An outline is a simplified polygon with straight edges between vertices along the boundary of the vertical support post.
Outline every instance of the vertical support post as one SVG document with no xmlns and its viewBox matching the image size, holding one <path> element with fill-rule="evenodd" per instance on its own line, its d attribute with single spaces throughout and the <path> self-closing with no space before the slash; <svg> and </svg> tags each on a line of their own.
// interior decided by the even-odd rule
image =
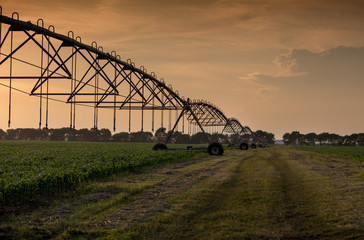
<svg viewBox="0 0 364 240">
<path fill-rule="evenodd" d="M 8 123 L 8 127 L 10 127 L 11 123 L 11 108 L 12 92 L 12 66 L 13 58 L 11 54 L 10 61 L 10 66 L 9 83 L 9 110 Z M 13 48 L 13 31 L 11 31 L 11 42 L 10 51 L 12 54 Z"/>
<path fill-rule="evenodd" d="M 162 102 L 161 117 L 161 128 L 163 128 L 163 124 L 164 120 L 163 118 L 164 106 L 164 95 L 162 95 Z"/>
<path fill-rule="evenodd" d="M 2 42 L 2 24 L 0 21 L 0 46 Z M 2 15 L 2 8 L 0 5 L 0 15 Z M 0 48 L 0 61 L 1 59 L 1 46 Z"/>
<path fill-rule="evenodd" d="M 76 78 L 77 80 L 77 50 L 74 57 L 74 85 L 73 83 L 74 87 L 73 93 L 76 89 L 77 85 Z M 76 95 L 74 95 L 73 98 L 74 99 L 73 102 L 73 127 L 75 130 L 75 126 L 76 110 Z"/>
<path fill-rule="evenodd" d="M 71 68 L 71 72 L 72 78 L 69 80 L 71 81 L 70 86 L 70 95 L 72 94 L 73 88 L 73 79 L 74 77 L 73 72 L 74 62 L 73 47 L 72 49 L 72 53 Z M 70 112 L 70 128 L 74 127 L 73 126 L 73 98 L 71 99 Z"/>
<path fill-rule="evenodd" d="M 39 123 L 39 129 L 41 129 L 42 121 L 42 108 L 43 96 L 42 92 L 43 94 L 43 83 L 40 88 L 40 97 L 39 95 L 40 101 L 40 107 L 39 118 L 40 116 Z M 43 53 L 44 37 L 42 33 L 42 37 L 41 46 L 42 46 L 41 53 L 41 63 L 40 70 L 42 76 L 43 68 Z"/>
<path fill-rule="evenodd" d="M 113 114 L 113 130 L 115 133 L 116 129 L 116 93 L 114 89 L 114 107 L 113 111 L 114 109 Z M 116 68 L 117 66 L 115 63 L 114 81 L 114 86 L 116 86 L 117 70 Z"/>
<path fill-rule="evenodd" d="M 131 97 L 129 100 L 129 134 L 131 131 Z M 131 84 L 129 84 L 129 94 L 131 94 L 132 89 L 131 88 Z"/>
<path fill-rule="evenodd" d="M 155 98 L 153 96 L 152 105 L 152 132 L 154 132 L 154 102 Z"/>
<path fill-rule="evenodd" d="M 115 133 L 116 129 L 116 95 L 114 95 L 114 102 L 113 117 L 113 130 Z"/>
<path fill-rule="evenodd" d="M 204 134 L 204 135 L 209 143 L 210 141 L 206 133 L 203 128 L 198 119 L 192 110 L 189 108 L 189 110 L 191 113 L 191 114 L 195 120 L 200 129 Z"/>
<path fill-rule="evenodd" d="M 143 127 L 144 113 L 144 99 L 142 99 L 142 103 L 141 116 L 141 130 L 143 133 Z M 143 82 L 142 91 L 142 95 L 144 98 L 144 84 Z"/>
<path fill-rule="evenodd" d="M 48 80 L 49 72 L 49 56 L 47 53 L 47 73 L 46 90 L 47 93 L 46 98 L 46 124 L 45 126 L 47 130 L 48 128 L 48 124 L 49 108 L 49 79 Z M 48 40 L 47 43 L 48 41 L 48 45 L 47 50 L 49 54 L 50 47 L 50 44 Z"/>
<path fill-rule="evenodd" d="M 97 72 L 97 65 L 96 63 L 95 70 L 95 75 L 96 73 L 95 77 L 94 88 L 94 94 L 95 92 L 94 97 L 94 127 L 92 128 L 97 129 L 96 122 L 96 116 L 97 102 L 98 98 L 97 100 L 97 75 L 98 77 Z"/>
<path fill-rule="evenodd" d="M 96 60 L 95 73 L 96 73 L 95 78 L 95 94 L 94 99 L 95 103 L 94 112 L 94 129 L 97 129 L 98 127 L 98 108 L 97 104 L 98 100 L 98 96 L 99 78 L 99 61 L 98 59 Z"/>
<path fill-rule="evenodd" d="M 175 126 L 174 124 L 173 130 L 172 128 L 166 140 L 165 144 L 167 144 L 173 133 L 175 128 L 177 127 L 178 123 L 186 110 L 185 107 L 181 112 L 181 113 L 176 121 Z"/>
</svg>

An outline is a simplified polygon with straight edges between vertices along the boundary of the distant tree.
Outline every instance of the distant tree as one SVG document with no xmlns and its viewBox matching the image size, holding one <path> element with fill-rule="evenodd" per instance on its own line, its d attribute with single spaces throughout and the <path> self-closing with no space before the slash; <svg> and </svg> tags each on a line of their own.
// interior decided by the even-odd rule
<svg viewBox="0 0 364 240">
<path fill-rule="evenodd" d="M 89 129 L 91 130 L 85 129 L 85 138 L 84 136 L 85 141 L 93 141 L 91 142 L 97 141 L 101 141 L 101 130 L 94 128 Z"/>
<path fill-rule="evenodd" d="M 171 133 L 171 130 L 166 133 L 167 139 L 169 135 L 170 137 L 169 143 L 176 143 L 176 141 L 182 133 L 181 133 L 177 131 L 175 131 L 171 134 Z M 172 135 L 170 136 L 171 135 L 170 134 Z"/>
<path fill-rule="evenodd" d="M 75 140 L 78 141 L 97 141 L 99 137 L 99 131 L 97 129 L 95 130 L 90 131 L 86 128 L 81 128 L 83 129 L 75 130 Z"/>
<path fill-rule="evenodd" d="M 130 133 L 130 141 L 133 142 L 152 142 L 153 138 L 153 134 L 150 132 L 146 132 L 141 131 L 137 132 L 134 132 Z"/>
<path fill-rule="evenodd" d="M 258 129 L 255 133 L 254 132 L 255 142 L 263 144 L 269 144 L 273 145 L 275 140 L 274 135 L 273 133 L 269 133 L 265 131 L 259 130 Z"/>
<path fill-rule="evenodd" d="M 181 133 L 183 132 L 174 131 L 171 136 L 169 140 L 169 143 L 175 143 L 182 144 L 186 144 L 191 142 L 191 139 L 189 135 L 185 134 Z M 168 137 L 171 132 L 170 130 L 166 135 Z M 167 141 L 166 140 L 166 138 L 165 138 L 163 142 Z"/>
<path fill-rule="evenodd" d="M 200 132 L 197 133 L 191 136 L 191 143 L 196 144 L 201 144 L 208 143 L 208 139 L 207 141 L 206 136 L 209 137 L 211 135 L 207 133 L 206 134 L 206 135 L 204 133 Z"/>
<path fill-rule="evenodd" d="M 316 142 L 318 137 L 316 133 L 309 133 L 305 135 L 304 136 L 304 141 L 307 145 L 311 145 L 311 146 L 315 145 Z"/>
<path fill-rule="evenodd" d="M 48 131 L 42 129 L 24 128 L 19 128 L 17 129 L 11 129 L 7 130 L 6 137 L 6 139 L 13 140 L 46 140 L 48 136 Z"/>
<path fill-rule="evenodd" d="M 156 130 L 155 135 L 155 141 L 161 143 L 165 142 L 167 137 L 166 128 L 160 128 Z"/>
<path fill-rule="evenodd" d="M 332 133 L 328 135 L 328 141 L 330 145 L 338 145 L 341 141 L 342 137 L 337 134 L 334 134 Z"/>
<path fill-rule="evenodd" d="M 117 133 L 112 136 L 112 140 L 115 142 L 128 142 L 129 140 L 129 133 L 127 132 L 119 132 L 121 133 Z"/>
<path fill-rule="evenodd" d="M 295 131 L 291 132 L 291 133 L 289 137 L 289 144 L 296 145 L 300 145 L 302 140 L 303 136 L 299 131 Z"/>
<path fill-rule="evenodd" d="M 65 135 L 65 141 L 77 141 L 77 130 L 72 128 L 66 128 L 66 132 L 67 131 Z"/>
<path fill-rule="evenodd" d="M 9 140 L 18 140 L 19 136 L 19 129 L 8 129 L 6 132 L 6 139 Z"/>
<path fill-rule="evenodd" d="M 347 146 L 355 146 L 360 145 L 361 140 L 362 142 L 362 137 L 363 133 L 359 134 L 354 134 L 348 135 L 343 137 L 343 144 Z"/>
<path fill-rule="evenodd" d="M 103 128 L 103 129 L 100 130 L 99 135 L 99 141 L 106 142 L 110 141 L 112 139 L 112 135 L 110 130 L 108 129 Z"/>
<path fill-rule="evenodd" d="M 1 128 L 0 130 L 0 140 L 4 140 L 6 138 L 6 134 Z"/>
<path fill-rule="evenodd" d="M 364 146 L 364 133 L 360 133 L 359 135 L 358 133 L 357 144 L 357 145 L 362 146 Z"/>
<path fill-rule="evenodd" d="M 59 129 L 50 129 L 49 132 L 49 139 L 52 141 L 75 141 L 76 139 L 76 130 L 71 128 L 61 128 Z"/>
<path fill-rule="evenodd" d="M 176 140 L 176 143 L 181 144 L 187 144 L 191 142 L 191 139 L 190 135 L 186 134 L 180 134 Z"/>
<path fill-rule="evenodd" d="M 221 134 L 217 133 L 212 133 L 214 134 L 211 134 L 210 138 L 211 142 L 219 142 L 224 144 L 228 144 L 229 143 L 229 139 L 228 135 Z M 240 142 L 242 137 L 243 136 L 240 136 Z"/>
<path fill-rule="evenodd" d="M 290 143 L 290 133 L 285 133 L 282 138 L 283 138 L 284 143 L 287 145 L 291 144 Z"/>
<path fill-rule="evenodd" d="M 328 132 L 324 132 L 319 134 L 318 135 L 318 140 L 320 143 L 320 145 L 327 145 L 329 143 L 330 135 Z"/>
<path fill-rule="evenodd" d="M 17 129 L 18 131 L 18 138 L 16 139 L 21 140 L 34 140 L 34 135 L 36 135 L 36 129 Z"/>
<path fill-rule="evenodd" d="M 268 133 L 267 132 L 266 137 L 268 144 L 274 145 L 275 143 L 275 135 L 272 133 Z"/>
<path fill-rule="evenodd" d="M 335 145 L 339 146 L 343 145 L 348 146 L 356 146 L 361 144 L 364 145 L 363 140 L 364 142 L 364 133 L 341 136 L 337 134 L 325 132 L 319 134 L 313 133 L 309 133 L 304 135 L 299 133 L 298 131 L 294 131 L 291 133 L 285 133 L 283 136 L 283 141 L 287 144 L 310 145 L 316 145 L 317 141 L 321 145 Z"/>
<path fill-rule="evenodd" d="M 50 129 L 49 132 L 49 140 L 54 141 L 65 141 L 66 128 L 61 128 L 59 129 Z"/>
</svg>

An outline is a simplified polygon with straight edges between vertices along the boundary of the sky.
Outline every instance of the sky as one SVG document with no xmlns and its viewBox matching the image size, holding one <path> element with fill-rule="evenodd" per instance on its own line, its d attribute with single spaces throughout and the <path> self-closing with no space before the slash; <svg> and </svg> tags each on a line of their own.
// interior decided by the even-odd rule
<svg viewBox="0 0 364 240">
<path fill-rule="evenodd" d="M 47 0 L 0 0 L 4 15 L 9 16 L 15 11 L 19 13 L 21 20 L 36 22 L 38 18 L 42 18 L 47 26 L 54 25 L 57 33 L 66 34 L 70 29 L 82 38 L 82 42 L 89 44 L 94 40 L 108 52 L 115 50 L 123 60 L 131 58 L 137 66 L 144 65 L 148 70 L 156 73 L 158 77 L 162 77 L 183 95 L 193 99 L 204 99 L 217 105 L 227 116 L 236 118 L 244 125 L 250 126 L 254 130 L 261 129 L 275 134 L 276 139 L 280 139 L 284 133 L 298 130 L 302 133 L 317 132 L 329 132 L 343 135 L 364 132 L 364 13 L 364 1 L 360 0 L 249 0 L 136 0 L 132 1 L 118 0 L 67 0 L 63 1 Z M 37 99 L 15 97 L 12 127 L 38 127 Z M 7 129 L 7 89 L 0 88 L 1 99 L 0 108 L 0 128 Z M 67 126 L 67 112 L 61 113 L 57 111 L 52 117 L 52 127 Z M 84 127 L 91 128 L 90 117 L 86 113 L 78 117 L 78 128 Z M 121 119 L 118 131 L 126 130 L 126 120 Z M 106 116 L 102 126 L 111 129 L 111 121 Z"/>
</svg>

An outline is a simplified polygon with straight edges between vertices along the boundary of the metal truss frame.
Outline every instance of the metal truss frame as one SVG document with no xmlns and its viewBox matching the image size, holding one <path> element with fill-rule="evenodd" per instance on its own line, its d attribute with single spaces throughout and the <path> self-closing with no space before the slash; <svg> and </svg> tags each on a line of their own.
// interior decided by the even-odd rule
<svg viewBox="0 0 364 240">
<path fill-rule="evenodd" d="M 71 30 L 67 36 L 55 32 L 55 28 L 52 24 L 48 28 L 44 28 L 44 21 L 40 18 L 36 24 L 19 20 L 19 14 L 15 12 L 11 17 L 4 16 L 0 6 L 0 68 L 4 68 L 5 64 L 9 64 L 9 74 L 0 78 L 9 80 L 9 117 L 8 126 L 10 127 L 11 120 L 12 82 L 19 79 L 32 81 L 36 82 L 28 94 L 39 97 L 40 114 L 39 127 L 42 127 L 42 115 L 44 100 L 46 109 L 46 120 L 45 127 L 48 128 L 48 101 L 55 97 L 62 98 L 62 101 L 70 105 L 70 127 L 75 128 L 76 110 L 76 105 L 88 106 L 94 108 L 94 128 L 98 127 L 98 109 L 103 108 L 113 109 L 114 122 L 113 127 L 115 132 L 116 110 L 129 110 L 129 132 L 131 111 L 137 110 L 142 112 L 142 132 L 143 130 L 143 112 L 147 110 L 152 111 L 152 131 L 154 131 L 154 110 L 161 110 L 161 120 L 163 128 L 163 111 L 168 110 L 171 116 L 171 110 L 181 111 L 168 137 L 167 142 L 181 119 L 186 117 L 188 123 L 196 125 L 205 133 L 204 127 L 224 127 L 222 132 L 235 133 L 241 133 L 247 130 L 235 119 L 228 119 L 222 111 L 212 104 L 202 100 L 187 100 L 183 97 L 162 79 L 158 79 L 154 72 L 148 73 L 144 67 L 137 68 L 130 59 L 123 61 L 115 51 L 108 53 L 104 52 L 102 47 L 95 42 L 90 45 L 84 44 L 79 36 L 75 37 Z M 27 75 L 15 76 L 13 72 L 14 60 L 33 68 L 37 72 Z M 24 60 L 17 56 L 25 48 L 30 46 L 34 52 L 39 53 L 39 59 L 36 55 L 29 60 Z M 67 87 L 51 91 L 51 84 L 62 82 Z M 3 24 L 8 26 L 5 35 L 1 36 Z M 15 36 L 18 41 L 14 41 Z"/>
<path fill-rule="evenodd" d="M 49 100 L 50 96 L 65 96 L 65 102 L 71 105 L 70 116 L 70 127 L 75 127 L 75 116 L 76 106 L 81 104 L 94 107 L 94 127 L 97 128 L 97 108 L 111 108 L 115 110 L 153 110 L 169 110 L 182 109 L 185 104 L 184 98 L 179 96 L 177 91 L 173 91 L 172 85 L 166 85 L 163 79 L 158 79 L 153 72 L 149 74 L 143 66 L 137 68 L 129 58 L 125 63 L 114 51 L 110 54 L 103 52 L 102 47 L 97 47 L 97 43 L 93 42 L 91 46 L 82 43 L 80 37 L 74 38 L 74 34 L 70 31 L 67 36 L 56 33 L 53 26 L 44 29 L 43 20 L 39 19 L 36 25 L 29 22 L 20 21 L 18 14 L 14 13 L 12 18 L 1 15 L 0 22 L 9 25 L 6 34 L 0 40 L 1 55 L 5 56 L 0 62 L 0 66 L 9 61 L 9 76 L 1 76 L 0 79 L 9 79 L 9 125 L 10 127 L 12 81 L 18 79 L 36 80 L 34 86 L 28 94 Z M 13 56 L 31 43 L 40 51 L 40 65 L 38 58 L 34 61 L 38 63 L 24 61 Z M 12 61 L 20 61 L 41 70 L 38 75 L 13 76 Z M 54 81 L 63 81 L 69 82 L 70 88 L 55 92 L 49 92 L 49 85 Z M 15 46 L 13 39 L 15 34 L 22 34 L 25 39 Z M 10 50 L 8 54 L 4 54 L 3 46 L 10 41 Z M 77 67 L 81 61 L 88 66 L 84 68 Z M 128 89 L 127 94 L 121 94 L 119 89 Z"/>
</svg>

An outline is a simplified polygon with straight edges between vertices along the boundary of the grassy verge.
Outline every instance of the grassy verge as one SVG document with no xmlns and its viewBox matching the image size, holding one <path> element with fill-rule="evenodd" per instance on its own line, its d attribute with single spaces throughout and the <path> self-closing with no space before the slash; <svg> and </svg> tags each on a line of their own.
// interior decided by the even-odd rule
<svg viewBox="0 0 364 240">
<path fill-rule="evenodd" d="M 364 146 L 351 147 L 349 146 L 295 146 L 295 149 L 320 153 L 328 154 L 333 156 L 346 157 L 364 162 Z"/>
<path fill-rule="evenodd" d="M 362 179 L 364 179 L 364 147 L 356 147 L 334 146 L 295 146 L 294 148 L 298 150 L 306 152 L 305 156 L 315 160 L 322 163 L 329 164 L 334 166 L 338 166 L 344 169 L 348 169 L 348 172 L 353 172 L 357 176 Z"/>
</svg>

